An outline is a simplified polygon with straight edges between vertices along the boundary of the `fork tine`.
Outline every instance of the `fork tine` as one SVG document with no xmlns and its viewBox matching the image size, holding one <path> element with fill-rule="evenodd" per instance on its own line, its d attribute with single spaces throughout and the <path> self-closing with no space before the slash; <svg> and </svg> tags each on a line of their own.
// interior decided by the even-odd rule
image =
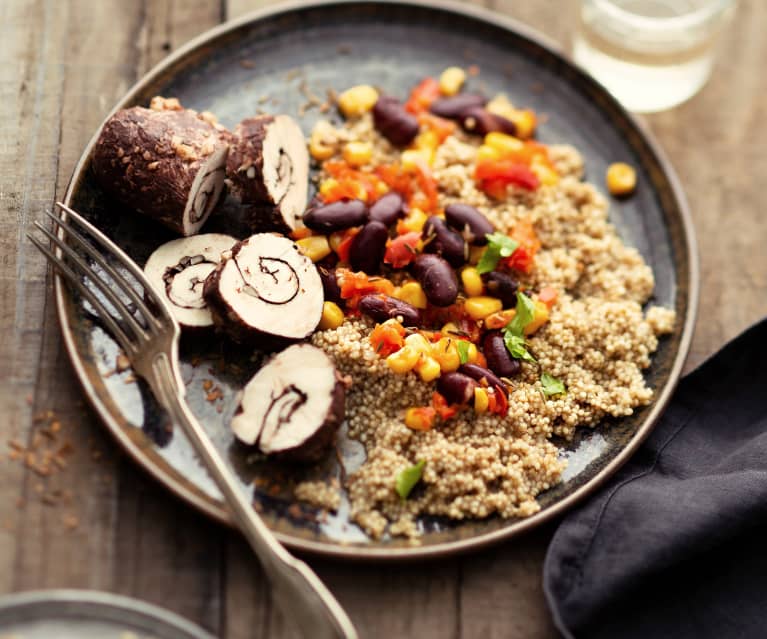
<svg viewBox="0 0 767 639">
<path fill-rule="evenodd" d="M 55 206 L 65 212 L 67 216 L 83 228 L 103 247 L 120 260 L 120 261 L 142 285 L 145 289 L 152 303 L 162 310 L 164 315 L 172 319 L 172 313 L 166 301 L 154 289 L 147 281 L 145 276 L 141 270 L 129 256 L 96 227 L 67 205 L 61 202 L 56 202 Z"/>
<path fill-rule="evenodd" d="M 130 354 L 135 352 L 135 346 L 123 329 L 88 287 L 86 287 L 78 275 L 73 271 L 43 243 L 31 234 L 27 234 L 28 239 L 41 251 L 62 276 L 77 288 L 79 292 L 93 307 L 100 318 L 109 329 L 111 333 L 119 343 L 123 350 Z"/>
<path fill-rule="evenodd" d="M 63 229 L 68 235 L 81 248 L 103 269 L 130 299 L 144 318 L 150 328 L 159 328 L 160 325 L 157 319 L 144 302 L 135 290 L 115 268 L 109 264 L 102 254 L 98 251 L 70 225 L 52 212 L 46 210 L 46 215 L 52 219 L 56 225 Z"/>
<path fill-rule="evenodd" d="M 39 222 L 35 222 L 35 226 L 59 248 L 82 274 L 89 276 L 90 281 L 94 283 L 109 300 L 122 319 L 128 324 L 135 335 L 139 339 L 148 338 L 146 331 L 138 322 L 125 304 L 106 281 L 96 275 L 87 262 L 59 237 L 47 229 Z"/>
</svg>

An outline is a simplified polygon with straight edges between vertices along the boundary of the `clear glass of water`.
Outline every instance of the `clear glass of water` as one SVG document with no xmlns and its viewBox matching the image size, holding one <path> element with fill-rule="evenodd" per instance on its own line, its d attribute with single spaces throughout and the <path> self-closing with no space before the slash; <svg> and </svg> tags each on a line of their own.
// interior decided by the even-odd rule
<svg viewBox="0 0 767 639">
<path fill-rule="evenodd" d="M 573 43 L 573 55 L 576 61 L 608 88 L 629 110 L 646 113 L 668 109 L 687 100 L 700 90 L 710 76 L 718 37 L 735 9 L 738 0 L 581 0 L 579 24 Z"/>
</svg>

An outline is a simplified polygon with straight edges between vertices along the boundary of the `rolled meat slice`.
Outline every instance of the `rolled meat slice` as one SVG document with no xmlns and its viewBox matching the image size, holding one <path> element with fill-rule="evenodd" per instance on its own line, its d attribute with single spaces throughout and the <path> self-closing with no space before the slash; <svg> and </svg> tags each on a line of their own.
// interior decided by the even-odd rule
<svg viewBox="0 0 767 639">
<path fill-rule="evenodd" d="M 209 115 L 182 108 L 177 101 L 154 98 L 153 108 L 134 107 L 118 111 L 103 126 L 92 155 L 92 168 L 103 188 L 128 207 L 157 220 L 181 235 L 188 236 L 197 233 L 209 216 L 219 199 L 224 188 L 225 170 L 228 147 L 226 131 Z M 175 108 L 166 107 L 170 102 Z"/>
<path fill-rule="evenodd" d="M 181 238 L 164 244 L 154 251 L 144 266 L 146 276 L 159 292 L 165 296 L 171 304 L 174 316 L 183 328 L 198 329 L 209 327 L 213 325 L 211 313 L 203 297 L 203 288 L 206 278 L 213 272 L 220 262 L 222 253 L 231 249 L 237 241 L 235 238 L 221 234 L 203 234 L 187 238 Z"/>
<path fill-rule="evenodd" d="M 224 254 L 222 261 L 204 283 L 204 297 L 211 310 L 214 323 L 234 339 L 241 342 L 261 341 L 265 336 L 284 340 L 296 340 L 308 337 L 319 323 L 323 305 L 323 286 L 318 272 L 312 261 L 303 255 L 293 241 L 274 233 L 259 233 L 235 244 L 231 251 Z"/>
<path fill-rule="evenodd" d="M 291 346 L 276 355 L 259 370 L 244 388 L 239 408 L 230 424 L 237 438 L 249 445 L 258 444 L 263 453 L 300 461 L 313 461 L 319 459 L 332 442 L 336 432 L 344 417 L 345 388 L 338 375 L 332 361 L 324 351 L 310 344 L 304 343 Z"/>
<path fill-rule="evenodd" d="M 233 142 L 227 162 L 227 173 L 237 194 L 245 204 L 268 204 L 267 219 L 259 219 L 260 229 L 267 225 L 275 230 L 285 232 L 303 226 L 302 219 L 307 203 L 308 191 L 309 157 L 303 132 L 295 121 L 287 115 L 264 115 L 243 120 L 234 130 Z M 262 215 L 264 210 L 256 209 Z"/>
</svg>

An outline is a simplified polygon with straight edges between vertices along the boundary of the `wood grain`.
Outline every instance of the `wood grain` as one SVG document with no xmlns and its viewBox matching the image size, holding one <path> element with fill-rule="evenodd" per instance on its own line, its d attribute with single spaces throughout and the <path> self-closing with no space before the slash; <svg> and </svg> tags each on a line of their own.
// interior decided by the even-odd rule
<svg viewBox="0 0 767 639">
<path fill-rule="evenodd" d="M 113 103 L 147 69 L 186 40 L 213 25 L 274 2 L 239 0 L 105 0 L 95 3 L 85 0 L 15 0 L 0 3 L 0 264 L 0 358 L 0 404 L 2 441 L 14 439 L 28 447 L 53 419 L 34 420 L 34 416 L 51 410 L 62 426 L 55 443 L 74 442 L 66 469 L 44 478 L 3 451 L 0 457 L 0 592 L 43 587 L 91 587 L 137 596 L 175 610 L 225 638 L 291 637 L 286 620 L 275 610 L 259 567 L 238 535 L 210 522 L 168 494 L 120 453 L 84 404 L 61 345 L 45 266 L 24 236 L 63 191 L 79 153 Z M 697 364 L 745 327 L 767 314 L 767 216 L 763 215 L 760 176 L 767 175 L 766 133 L 762 123 L 767 115 L 767 77 L 761 68 L 767 56 L 767 15 L 759 0 L 743 0 L 726 40 L 713 78 L 697 97 L 675 110 L 647 118 L 686 186 L 700 240 L 702 281 L 701 313 L 687 369 Z M 418 564 L 373 566 L 309 560 L 349 612 L 364 637 L 531 638 L 555 636 L 541 592 L 541 564 L 553 527 L 547 527 L 504 545 L 471 556 Z M 533 26 L 567 47 L 576 4 L 514 0 L 485 0 L 484 4 Z"/>
</svg>

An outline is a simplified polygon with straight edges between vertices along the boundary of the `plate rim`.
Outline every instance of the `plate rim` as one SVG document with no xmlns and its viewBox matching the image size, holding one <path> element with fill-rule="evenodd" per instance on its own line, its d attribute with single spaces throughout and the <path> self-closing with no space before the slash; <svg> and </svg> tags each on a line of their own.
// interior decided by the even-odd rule
<svg viewBox="0 0 767 639">
<path fill-rule="evenodd" d="M 146 601 L 110 592 L 87 589 L 68 589 L 47 589 L 20 591 L 0 596 L 0 616 L 19 608 L 41 607 L 46 610 L 50 605 L 61 604 L 81 605 L 90 609 L 110 609 L 130 613 L 148 621 L 158 622 L 193 637 L 201 639 L 216 639 L 207 630 L 176 613 Z M 78 617 L 84 611 L 78 611 Z"/>
<path fill-rule="evenodd" d="M 131 86 L 97 128 L 76 163 L 66 189 L 63 202 L 70 205 L 102 126 L 116 111 L 130 104 L 136 93 L 174 64 L 212 41 L 260 20 L 307 9 L 346 5 L 369 5 L 384 4 L 446 12 L 479 20 L 523 37 L 546 50 L 577 72 L 581 80 L 592 84 L 638 133 L 668 182 L 671 196 L 676 201 L 688 257 L 688 307 L 681 330 L 679 346 L 669 370 L 668 381 L 658 394 L 647 416 L 627 445 L 592 478 L 567 496 L 537 513 L 496 530 L 465 539 L 411 547 L 368 547 L 303 539 L 272 530 L 280 542 L 292 549 L 318 556 L 350 560 L 377 561 L 404 561 L 450 556 L 481 549 L 524 533 L 556 518 L 594 492 L 628 460 L 651 433 L 667 406 L 680 379 L 690 348 L 697 316 L 700 284 L 698 246 L 690 207 L 678 176 L 663 150 L 645 123 L 622 106 L 607 89 L 572 60 L 559 44 L 537 30 L 506 15 L 480 6 L 463 4 L 454 0 L 292 0 L 255 10 L 204 31 L 161 60 Z M 234 522 L 222 504 L 192 490 L 152 463 L 141 446 L 116 423 L 107 405 L 101 401 L 89 380 L 75 343 L 73 327 L 69 324 L 66 308 L 68 292 L 60 276 L 54 274 L 54 289 L 57 312 L 65 348 L 80 384 L 93 409 L 124 450 L 146 471 L 175 495 L 213 519 L 235 528 Z"/>
</svg>

